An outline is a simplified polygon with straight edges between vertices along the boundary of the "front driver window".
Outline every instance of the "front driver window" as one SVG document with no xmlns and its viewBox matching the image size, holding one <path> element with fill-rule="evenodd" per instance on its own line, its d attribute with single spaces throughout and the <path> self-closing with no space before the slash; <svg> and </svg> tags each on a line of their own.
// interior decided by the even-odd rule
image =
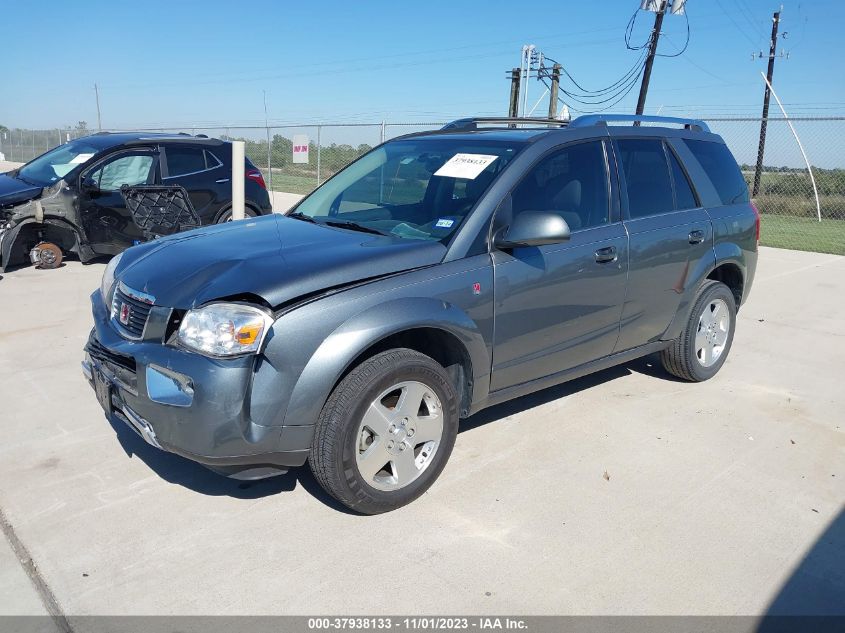
<svg viewBox="0 0 845 633">
<path fill-rule="evenodd" d="M 101 165 L 89 174 L 89 178 L 93 179 L 101 191 L 118 191 L 124 185 L 132 185 L 151 183 L 154 159 L 150 153 L 141 155 L 123 155 Z"/>
<path fill-rule="evenodd" d="M 606 224 L 609 220 L 609 202 L 605 156 L 601 141 L 591 141 L 571 145 L 546 157 L 532 168 L 513 192 L 513 218 L 524 211 L 540 211 L 556 213 L 565 219 L 572 232 Z"/>
</svg>

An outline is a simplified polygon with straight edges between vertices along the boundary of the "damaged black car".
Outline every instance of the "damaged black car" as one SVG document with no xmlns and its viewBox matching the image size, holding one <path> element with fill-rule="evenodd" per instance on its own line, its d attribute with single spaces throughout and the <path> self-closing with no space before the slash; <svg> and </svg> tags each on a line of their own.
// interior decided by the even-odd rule
<svg viewBox="0 0 845 633">
<path fill-rule="evenodd" d="M 127 187 L 147 186 L 183 190 L 202 225 L 224 222 L 232 219 L 231 200 L 232 153 L 230 142 L 202 136 L 135 133 L 100 133 L 63 144 L 13 171 L 0 175 L 0 271 L 29 262 L 43 268 L 57 267 L 65 254 L 72 253 L 84 263 L 100 256 L 114 255 L 133 245 L 150 239 L 150 233 L 136 222 L 127 205 Z M 246 158 L 245 165 L 245 215 L 254 217 L 271 213 L 272 207 L 261 172 Z"/>
</svg>

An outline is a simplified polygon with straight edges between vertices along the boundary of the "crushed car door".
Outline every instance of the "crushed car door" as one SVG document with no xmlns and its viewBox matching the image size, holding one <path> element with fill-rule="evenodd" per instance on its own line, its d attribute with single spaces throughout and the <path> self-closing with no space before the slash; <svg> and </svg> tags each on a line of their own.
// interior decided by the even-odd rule
<svg viewBox="0 0 845 633">
<path fill-rule="evenodd" d="M 113 153 L 83 172 L 80 177 L 80 213 L 86 239 L 94 251 L 100 254 L 115 254 L 134 244 L 144 240 L 143 232 L 134 222 L 126 206 L 121 190 L 122 185 L 156 184 L 160 181 L 158 151 L 154 148 L 138 148 Z"/>
<path fill-rule="evenodd" d="M 587 141 L 569 145 L 541 159 L 528 173 L 497 211 L 496 225 L 504 227 L 519 213 L 530 211 L 552 212 L 561 215 L 570 227 L 571 239 L 558 244 L 493 251 L 495 287 L 495 325 L 491 390 L 497 390 L 558 373 L 611 353 L 617 340 L 622 307 L 626 290 L 627 260 L 627 234 L 618 214 L 618 203 L 612 199 L 607 152 L 603 141 Z"/>
</svg>

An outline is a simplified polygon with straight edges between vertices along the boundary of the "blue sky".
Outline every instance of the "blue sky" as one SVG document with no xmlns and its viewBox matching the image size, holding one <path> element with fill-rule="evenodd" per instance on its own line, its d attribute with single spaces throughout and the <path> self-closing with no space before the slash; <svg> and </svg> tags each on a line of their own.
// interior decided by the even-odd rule
<svg viewBox="0 0 845 633">
<path fill-rule="evenodd" d="M 355 2 L 278 2 L 255 0 L 247 2 L 148 0 L 143 2 L 89 1 L 66 2 L 5 0 L 0 40 L 6 64 L 0 77 L 0 123 L 10 127 L 48 128 L 96 120 L 93 83 L 99 83 L 104 128 L 263 123 L 262 89 L 266 91 L 270 119 L 277 122 L 348 121 L 427 121 L 474 114 L 505 114 L 508 94 L 505 71 L 518 64 L 521 44 L 533 43 L 562 64 L 587 88 L 600 88 L 617 80 L 636 60 L 638 54 L 625 48 L 623 30 L 639 0 L 501 2 L 497 1 Z M 646 112 L 706 114 L 759 114 L 765 60 L 750 61 L 752 51 L 767 50 L 770 16 L 778 3 L 764 0 L 688 0 L 691 40 L 683 56 L 656 60 Z M 841 32 L 845 19 L 845 3 L 840 0 L 785 1 L 781 29 L 789 34 L 779 45 L 791 58 L 778 61 L 774 87 L 794 114 L 845 114 L 845 71 L 842 64 Z M 685 20 L 671 15 L 666 18 L 660 52 L 676 52 L 685 39 Z M 643 41 L 649 31 L 652 14 L 640 13 L 632 41 Z M 632 112 L 638 95 L 636 88 L 614 110 Z M 534 85 L 530 92 L 538 98 L 543 88 Z"/>
</svg>

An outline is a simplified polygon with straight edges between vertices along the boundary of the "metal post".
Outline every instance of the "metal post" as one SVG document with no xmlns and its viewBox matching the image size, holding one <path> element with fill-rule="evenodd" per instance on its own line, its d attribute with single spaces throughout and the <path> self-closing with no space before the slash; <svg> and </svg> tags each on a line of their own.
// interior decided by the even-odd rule
<svg viewBox="0 0 845 633">
<path fill-rule="evenodd" d="M 767 74 L 761 125 L 756 166 L 752 190 L 752 197 L 756 197 L 759 193 L 759 189 L 763 164 L 767 127 L 770 98 L 772 81 L 774 68 L 778 28 L 780 16 L 780 11 L 776 11 L 773 15 L 773 22 L 771 36 Z"/>
<path fill-rule="evenodd" d="M 317 186 L 319 186 L 321 182 L 321 127 L 319 124 L 317 127 L 317 135 L 316 140 L 317 148 Z"/>
<path fill-rule="evenodd" d="M 263 99 L 265 119 L 266 136 L 268 145 L 267 152 L 268 185 L 271 191 L 273 190 L 272 183 L 272 173 L 271 150 L 271 141 L 267 110 L 266 95 L 266 90 L 263 90 Z"/>
<path fill-rule="evenodd" d="M 380 140 L 380 144 L 385 142 L 386 134 L 386 122 L 382 120 L 381 125 Z"/>
<path fill-rule="evenodd" d="M 232 220 L 238 220 L 243 219 L 245 214 L 245 141 L 231 141 L 232 145 Z"/>
<path fill-rule="evenodd" d="M 822 218 L 821 216 L 820 201 L 817 185 L 813 174 L 812 167 L 802 143 L 776 92 L 767 78 L 763 76 L 768 88 L 771 92 L 775 99 L 798 145 L 803 157 L 809 173 L 816 203 L 818 221 L 821 222 Z"/>
<path fill-rule="evenodd" d="M 524 116 L 527 109 L 528 95 L 531 71 L 532 59 L 536 49 L 535 45 L 529 45 L 523 48 L 525 73 L 525 81 L 522 88 L 523 96 L 522 112 Z"/>
<path fill-rule="evenodd" d="M 98 86 L 96 83 L 94 84 L 96 103 L 97 111 L 97 115 L 98 131 L 102 131 L 101 120 L 100 106 L 99 97 Z"/>
</svg>

